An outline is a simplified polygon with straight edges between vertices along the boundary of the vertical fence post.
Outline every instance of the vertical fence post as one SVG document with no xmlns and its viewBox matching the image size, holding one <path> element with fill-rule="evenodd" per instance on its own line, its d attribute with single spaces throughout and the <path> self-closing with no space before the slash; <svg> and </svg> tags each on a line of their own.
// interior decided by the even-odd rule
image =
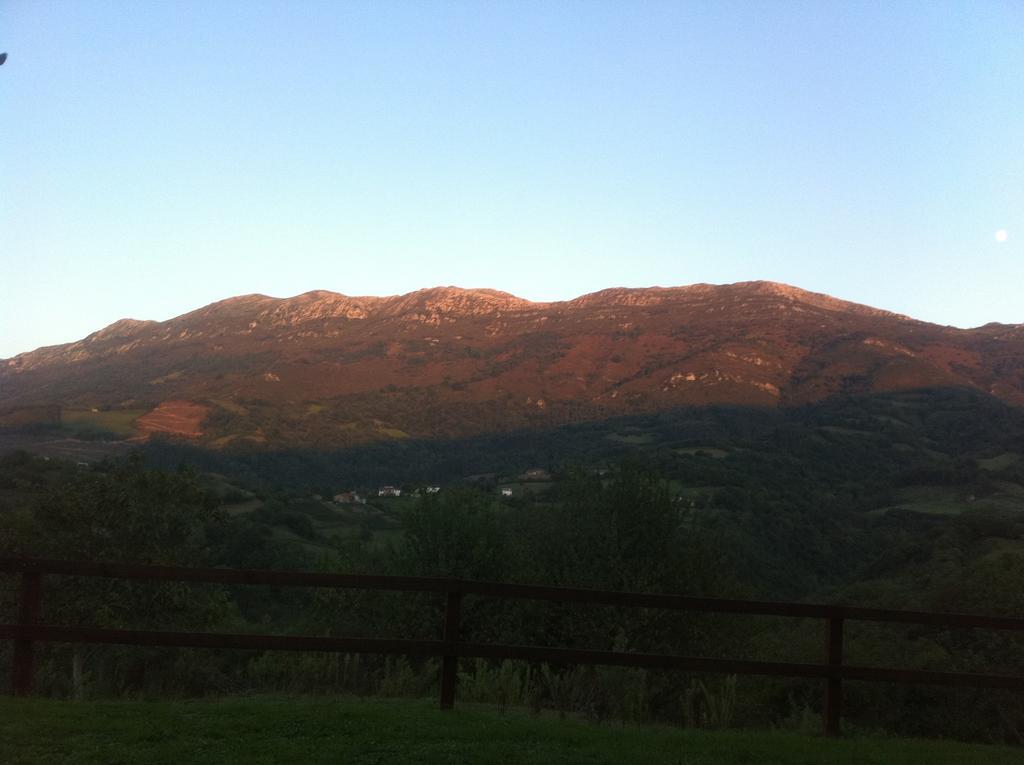
<svg viewBox="0 0 1024 765">
<path fill-rule="evenodd" d="M 458 659 L 458 655 L 445 655 L 442 660 L 441 679 L 441 690 L 440 709 L 445 710 L 451 710 L 454 705 Z M 443 640 L 453 642 L 458 640 L 461 598 L 461 592 L 448 591 L 446 601 L 445 618 Z"/>
<path fill-rule="evenodd" d="M 824 735 L 831 737 L 838 737 L 841 733 L 842 682 L 840 677 L 835 676 L 827 678 L 823 711 L 823 719 Z M 838 616 L 829 616 L 827 622 L 826 649 L 826 661 L 829 666 L 838 669 L 843 663 L 843 618 Z"/>
<path fill-rule="evenodd" d="M 31 692 L 33 680 L 33 641 L 28 639 L 16 639 L 14 643 L 11 681 L 13 696 L 27 696 Z M 21 577 L 19 617 L 19 626 L 26 626 L 36 623 L 39 617 L 41 600 L 41 573 L 23 572 Z"/>
</svg>

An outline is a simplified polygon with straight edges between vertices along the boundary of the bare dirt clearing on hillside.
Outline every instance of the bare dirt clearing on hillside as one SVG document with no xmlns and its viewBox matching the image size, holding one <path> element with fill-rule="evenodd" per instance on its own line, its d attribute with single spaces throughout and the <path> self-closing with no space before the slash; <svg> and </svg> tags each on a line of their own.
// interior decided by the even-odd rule
<svg viewBox="0 0 1024 765">
<path fill-rule="evenodd" d="M 168 401 L 162 403 L 149 413 L 139 418 L 136 423 L 141 432 L 147 435 L 155 433 L 164 433 L 192 438 L 203 436 L 201 425 L 209 413 L 209 407 L 187 401 Z"/>
</svg>

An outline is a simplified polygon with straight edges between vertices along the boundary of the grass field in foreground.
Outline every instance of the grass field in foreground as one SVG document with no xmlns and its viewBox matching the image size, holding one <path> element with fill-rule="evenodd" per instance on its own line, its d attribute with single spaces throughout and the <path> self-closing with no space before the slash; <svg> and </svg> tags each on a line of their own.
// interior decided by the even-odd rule
<svg viewBox="0 0 1024 765">
<path fill-rule="evenodd" d="M 207 763 L 256 765 L 274 763 L 502 763 L 576 763 L 706 765 L 828 763 L 832 765 L 861 765 L 1021 763 L 1023 753 L 1017 749 L 923 740 L 871 738 L 825 739 L 792 733 L 736 731 L 708 732 L 659 727 L 596 725 L 515 711 L 503 713 L 489 707 L 465 706 L 444 714 L 430 701 L 260 697 L 211 701 L 137 702 L 127 701 L 75 702 L 0 699 L 0 762 L 10 765 L 60 763 L 123 765 L 138 763 Z"/>
</svg>

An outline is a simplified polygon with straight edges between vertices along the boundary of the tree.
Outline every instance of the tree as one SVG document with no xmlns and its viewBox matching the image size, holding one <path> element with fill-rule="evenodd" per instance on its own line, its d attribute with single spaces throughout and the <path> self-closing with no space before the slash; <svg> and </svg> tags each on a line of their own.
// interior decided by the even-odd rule
<svg viewBox="0 0 1024 765">
<path fill-rule="evenodd" d="M 145 467 L 138 457 L 120 463 L 104 465 L 88 471 L 51 491 L 36 509 L 26 548 L 29 555 L 59 559 L 148 564 L 200 565 L 207 562 L 205 528 L 225 521 L 215 502 L 202 491 L 194 475 L 187 471 L 167 473 Z M 227 607 L 223 591 L 213 588 L 195 588 L 180 582 L 147 582 L 86 577 L 47 577 L 44 592 L 44 616 L 50 622 L 111 628 L 137 628 L 183 630 L 203 628 L 224 617 Z M 104 690 L 120 691 L 155 683 L 161 686 L 179 681 L 167 670 L 174 657 L 170 652 L 127 649 L 103 654 L 109 659 L 97 668 Z M 77 645 L 72 649 L 71 690 L 75 696 L 83 695 L 86 684 L 84 662 L 99 652 L 86 652 Z M 63 653 L 62 649 L 50 646 L 51 655 Z M 61 685 L 60 673 L 54 674 L 54 683 Z"/>
</svg>

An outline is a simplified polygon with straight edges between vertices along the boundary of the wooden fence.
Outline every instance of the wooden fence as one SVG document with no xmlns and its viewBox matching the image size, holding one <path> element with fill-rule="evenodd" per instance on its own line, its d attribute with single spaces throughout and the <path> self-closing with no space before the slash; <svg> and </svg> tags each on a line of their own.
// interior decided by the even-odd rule
<svg viewBox="0 0 1024 765">
<path fill-rule="evenodd" d="M 581 664 L 818 679 L 824 684 L 823 727 L 826 735 L 839 736 L 843 680 L 1009 689 L 1024 692 L 1024 677 L 855 666 L 843 662 L 843 625 L 850 620 L 926 625 L 945 628 L 976 628 L 1024 631 L 1024 619 L 1016 618 L 874 609 L 842 606 L 700 598 L 667 594 L 648 594 L 485 582 L 444 578 L 380 576 L 255 570 L 211 569 L 0 558 L 0 573 L 21 574 L 18 624 L 0 624 L 0 639 L 13 640 L 12 691 L 21 697 L 32 692 L 34 641 L 202 648 L 393 654 L 442 657 L 440 703 L 442 709 L 453 709 L 458 658 L 510 659 L 563 664 Z M 44 574 L 238 585 L 243 584 L 438 593 L 447 598 L 441 640 L 419 640 L 117 630 L 39 624 Z M 493 598 L 531 599 L 566 603 L 821 619 L 825 621 L 826 635 L 822 664 L 774 662 L 464 642 L 459 639 L 460 603 L 465 595 Z"/>
</svg>

